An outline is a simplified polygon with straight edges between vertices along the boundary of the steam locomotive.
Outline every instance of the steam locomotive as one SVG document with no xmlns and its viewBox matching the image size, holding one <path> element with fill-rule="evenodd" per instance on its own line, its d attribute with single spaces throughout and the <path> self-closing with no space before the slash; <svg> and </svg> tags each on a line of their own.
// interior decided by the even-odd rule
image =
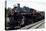
<svg viewBox="0 0 46 31">
<path fill-rule="evenodd" d="M 38 12 L 35 11 L 37 10 L 31 9 L 33 11 L 26 13 L 28 12 L 22 12 L 24 13 L 20 12 L 16 12 L 12 15 L 10 15 L 8 16 L 10 20 L 9 26 L 13 29 L 15 27 L 20 26 L 17 28 L 21 27 L 20 28 L 33 23 L 37 22 L 44 19 L 44 15 L 40 15 L 42 14 Z"/>
</svg>

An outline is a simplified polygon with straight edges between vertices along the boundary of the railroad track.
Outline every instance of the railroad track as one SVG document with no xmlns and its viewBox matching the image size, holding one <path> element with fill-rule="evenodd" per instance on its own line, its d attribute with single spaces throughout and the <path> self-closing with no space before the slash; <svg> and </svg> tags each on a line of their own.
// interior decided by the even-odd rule
<svg viewBox="0 0 46 31">
<path fill-rule="evenodd" d="M 41 27 L 41 25 L 45 23 L 44 20 L 40 20 L 42 21 L 39 21 L 35 23 L 28 25 L 17 30 L 21 30 L 30 29 L 36 29 Z M 6 27 L 7 29 L 11 27 Z M 16 28 L 16 27 L 15 26 L 15 28 Z"/>
<path fill-rule="evenodd" d="M 41 25 L 45 23 L 44 20 L 40 20 L 42 21 L 39 21 L 33 24 L 28 25 L 20 29 L 36 29 L 40 27 Z"/>
</svg>

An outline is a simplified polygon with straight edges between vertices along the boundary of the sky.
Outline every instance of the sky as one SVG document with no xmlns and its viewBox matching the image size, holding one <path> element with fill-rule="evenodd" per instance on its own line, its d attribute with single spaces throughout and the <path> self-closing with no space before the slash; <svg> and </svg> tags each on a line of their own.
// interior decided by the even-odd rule
<svg viewBox="0 0 46 31">
<path fill-rule="evenodd" d="M 15 6 L 17 6 L 17 2 L 18 4 L 19 2 L 21 7 L 26 6 L 30 8 L 33 8 L 40 11 L 46 10 L 46 1 L 44 0 L 6 0 L 7 2 L 7 9 L 8 7 L 13 8 Z"/>
</svg>

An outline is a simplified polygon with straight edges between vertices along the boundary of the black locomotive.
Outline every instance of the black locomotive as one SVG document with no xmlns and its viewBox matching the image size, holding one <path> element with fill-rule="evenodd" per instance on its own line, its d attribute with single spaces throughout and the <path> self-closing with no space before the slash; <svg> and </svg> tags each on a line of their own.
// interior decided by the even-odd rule
<svg viewBox="0 0 46 31">
<path fill-rule="evenodd" d="M 42 15 L 42 12 L 40 13 L 39 12 L 36 12 L 36 10 L 33 9 L 30 9 L 32 11 L 27 13 L 27 12 L 24 12 L 22 13 L 22 12 L 14 12 L 14 14 L 12 15 L 11 14 L 8 16 L 10 18 L 10 23 L 9 23 L 9 26 L 10 28 L 8 28 L 12 30 L 12 29 L 18 29 L 30 24 L 37 22 L 44 19 L 44 15 Z M 44 13 L 44 12 L 43 12 Z M 18 26 L 19 26 L 19 27 Z M 16 27 L 16 28 L 15 28 Z M 18 28 L 17 28 L 18 27 Z"/>
</svg>

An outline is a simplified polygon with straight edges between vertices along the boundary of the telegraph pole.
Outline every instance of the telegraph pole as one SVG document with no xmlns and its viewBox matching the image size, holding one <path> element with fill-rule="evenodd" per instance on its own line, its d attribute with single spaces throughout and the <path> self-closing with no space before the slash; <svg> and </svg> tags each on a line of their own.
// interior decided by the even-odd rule
<svg viewBox="0 0 46 31">
<path fill-rule="evenodd" d="M 5 1 L 5 8 L 7 8 L 7 1 Z"/>
</svg>

